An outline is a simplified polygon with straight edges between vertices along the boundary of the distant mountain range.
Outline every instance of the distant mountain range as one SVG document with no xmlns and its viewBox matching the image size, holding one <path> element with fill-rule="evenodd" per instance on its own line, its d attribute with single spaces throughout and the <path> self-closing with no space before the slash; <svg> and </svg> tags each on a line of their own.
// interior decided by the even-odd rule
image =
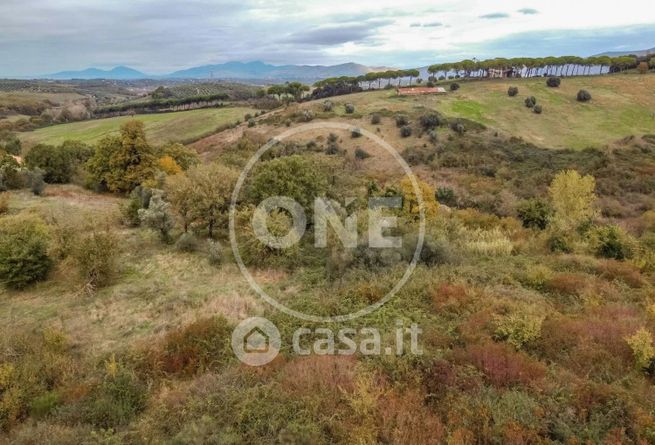
<svg viewBox="0 0 655 445">
<path fill-rule="evenodd" d="M 238 62 L 231 62 L 220 64 L 199 66 L 163 75 L 150 75 L 125 66 L 121 66 L 108 70 L 93 68 L 77 71 L 65 71 L 37 77 L 41 78 L 58 80 L 79 79 L 99 79 L 122 80 L 147 79 L 212 79 L 253 80 L 280 81 L 313 81 L 329 77 L 348 76 L 356 76 L 370 72 L 391 69 L 384 67 L 371 67 L 354 63 L 348 63 L 329 66 L 313 65 L 286 65 L 278 66 L 257 61 L 248 63 Z"/>
<path fill-rule="evenodd" d="M 640 57 L 646 56 L 651 54 L 655 55 L 655 47 L 648 49 L 644 50 L 626 51 L 615 51 L 607 52 L 595 55 L 596 56 L 601 56 L 618 57 L 626 55 L 634 55 Z"/>
</svg>

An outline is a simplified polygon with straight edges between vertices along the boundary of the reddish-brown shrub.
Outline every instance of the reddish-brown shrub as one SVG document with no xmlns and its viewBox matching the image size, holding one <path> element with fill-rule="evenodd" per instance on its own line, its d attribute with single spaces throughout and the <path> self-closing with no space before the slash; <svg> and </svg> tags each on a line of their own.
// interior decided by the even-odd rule
<svg viewBox="0 0 655 445">
<path fill-rule="evenodd" d="M 472 364 L 484 374 L 487 381 L 495 386 L 502 387 L 521 384 L 526 385 L 543 378 L 546 370 L 545 365 L 531 358 L 527 354 L 515 351 L 511 346 L 504 344 L 490 342 L 472 345 L 456 353 L 456 359 L 462 362 Z"/>
<path fill-rule="evenodd" d="M 467 288 L 464 285 L 443 283 L 438 286 L 437 288 L 432 290 L 431 296 L 435 309 L 440 310 L 456 309 L 461 309 L 467 300 L 468 296 Z"/>
<path fill-rule="evenodd" d="M 609 306 L 596 309 L 583 317 L 574 319 L 562 316 L 547 319 L 542 323 L 541 338 L 537 347 L 544 357 L 562 365 L 579 375 L 605 379 L 618 377 L 628 371 L 632 365 L 632 353 L 624 338 L 635 331 L 642 323 L 638 314 L 634 309 L 618 306 Z"/>
<path fill-rule="evenodd" d="M 386 394 L 380 399 L 378 404 L 380 413 L 379 419 L 380 443 L 408 444 L 443 444 L 446 434 L 445 429 L 438 416 L 430 411 L 425 405 L 422 397 L 419 392 L 410 390 L 400 394 L 395 391 Z"/>
<path fill-rule="evenodd" d="M 545 287 L 548 291 L 567 296 L 579 296 L 587 285 L 587 278 L 583 275 L 568 273 L 560 273 L 551 278 L 545 283 Z"/>
<path fill-rule="evenodd" d="M 230 342 L 232 329 L 223 317 L 213 317 L 196 321 L 182 328 L 171 331 L 165 337 L 162 342 L 148 357 L 149 364 L 153 370 L 158 370 L 164 373 L 188 376 L 211 369 L 219 369 L 233 356 L 230 346 Z"/>
<path fill-rule="evenodd" d="M 462 367 L 453 364 L 445 360 L 441 359 L 432 363 L 423 370 L 423 380 L 426 391 L 432 399 L 439 399 L 443 397 L 449 389 L 454 389 L 466 392 L 473 390 L 481 386 L 481 382 L 473 375 L 462 372 Z"/>
<path fill-rule="evenodd" d="M 602 277 L 608 280 L 618 280 L 622 281 L 629 286 L 633 288 L 638 288 L 644 286 L 644 281 L 638 268 L 629 263 L 613 260 L 606 260 L 601 262 L 598 270 Z"/>
</svg>

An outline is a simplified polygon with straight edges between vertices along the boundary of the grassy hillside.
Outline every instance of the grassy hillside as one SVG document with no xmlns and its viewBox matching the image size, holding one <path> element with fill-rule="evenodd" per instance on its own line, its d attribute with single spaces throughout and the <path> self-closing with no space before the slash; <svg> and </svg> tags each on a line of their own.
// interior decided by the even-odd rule
<svg viewBox="0 0 655 445">
<path fill-rule="evenodd" d="M 20 135 L 22 141 L 28 148 L 40 143 L 59 144 L 69 139 L 80 140 L 87 143 L 93 143 L 106 136 L 116 134 L 122 124 L 132 119 L 138 119 L 145 123 L 147 135 L 152 143 L 159 144 L 171 141 L 178 142 L 196 138 L 213 131 L 219 127 L 243 119 L 244 114 L 254 112 L 254 110 L 243 107 L 233 107 L 235 108 L 205 109 L 181 112 L 159 114 L 141 115 L 134 117 L 125 116 L 112 118 L 86 121 L 53 126 Z"/>
<path fill-rule="evenodd" d="M 582 149 L 590 146 L 598 147 L 631 135 L 655 133 L 655 74 L 642 75 L 624 75 L 597 77 L 564 78 L 559 88 L 548 88 L 544 79 L 503 79 L 488 81 L 461 82 L 461 89 L 443 96 L 397 97 L 394 91 L 382 91 L 371 93 L 363 93 L 335 98 L 335 102 L 353 102 L 360 113 L 369 113 L 385 109 L 392 111 L 407 111 L 417 107 L 425 107 L 435 109 L 449 116 L 467 118 L 541 146 Z M 538 104 L 543 105 L 543 114 L 537 115 L 523 105 L 526 96 L 536 96 Z M 581 89 L 587 89 L 592 95 L 592 101 L 585 103 L 576 102 L 576 94 Z M 507 95 L 508 86 L 518 86 L 519 95 L 512 98 Z M 343 113 L 343 107 L 336 107 L 337 113 Z"/>
</svg>

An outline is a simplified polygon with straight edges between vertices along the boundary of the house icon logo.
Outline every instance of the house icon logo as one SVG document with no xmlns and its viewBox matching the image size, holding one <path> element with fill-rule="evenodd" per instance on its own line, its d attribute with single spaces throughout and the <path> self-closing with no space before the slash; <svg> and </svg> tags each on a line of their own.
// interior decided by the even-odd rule
<svg viewBox="0 0 655 445">
<path fill-rule="evenodd" d="M 261 366 L 270 362 L 278 355 L 280 349 L 281 341 L 279 332 L 275 325 L 267 319 L 260 317 L 252 317 L 240 322 L 232 333 L 232 348 L 235 354 L 242 362 L 251 366 Z"/>
<path fill-rule="evenodd" d="M 269 348 L 269 341 L 268 337 L 264 331 L 257 326 L 248 333 L 244 339 L 244 350 L 248 353 L 264 353 L 268 352 Z"/>
</svg>

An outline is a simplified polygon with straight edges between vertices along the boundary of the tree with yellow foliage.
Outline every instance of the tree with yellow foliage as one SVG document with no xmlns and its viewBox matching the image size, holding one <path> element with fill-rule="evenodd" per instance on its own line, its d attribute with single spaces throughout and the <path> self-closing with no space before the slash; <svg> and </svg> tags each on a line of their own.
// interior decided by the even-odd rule
<svg viewBox="0 0 655 445">
<path fill-rule="evenodd" d="M 420 213 L 420 208 L 419 201 L 412 182 L 409 177 L 405 177 L 400 183 L 401 190 L 403 197 L 403 212 L 407 214 L 412 215 L 418 218 Z M 416 180 L 422 198 L 425 217 L 432 217 L 437 214 L 438 204 L 436 200 L 434 191 L 431 186 L 417 178 Z"/>
<path fill-rule="evenodd" d="M 596 200 L 595 189 L 595 181 L 594 177 L 590 175 L 582 176 L 575 170 L 567 170 L 561 172 L 556 175 L 549 188 L 549 193 L 555 213 L 553 221 L 554 227 L 559 230 L 566 232 L 570 232 L 575 230 L 583 224 L 592 220 L 596 215 L 596 210 L 594 206 Z"/>
<path fill-rule="evenodd" d="M 158 163 L 159 167 L 162 171 L 168 175 L 175 175 L 182 172 L 182 169 L 177 163 L 171 156 L 166 155 L 158 159 Z"/>
</svg>

